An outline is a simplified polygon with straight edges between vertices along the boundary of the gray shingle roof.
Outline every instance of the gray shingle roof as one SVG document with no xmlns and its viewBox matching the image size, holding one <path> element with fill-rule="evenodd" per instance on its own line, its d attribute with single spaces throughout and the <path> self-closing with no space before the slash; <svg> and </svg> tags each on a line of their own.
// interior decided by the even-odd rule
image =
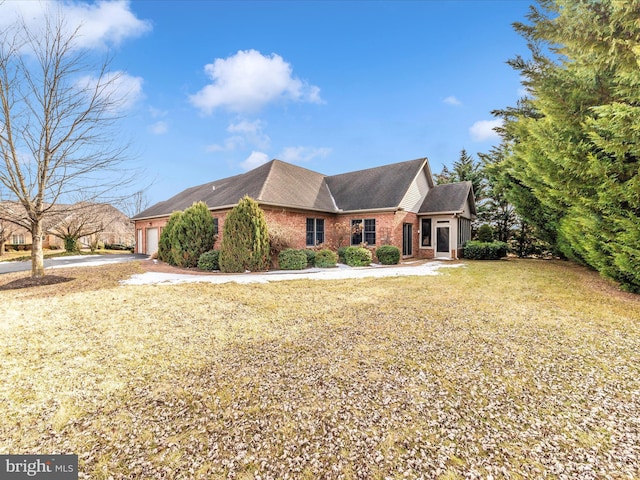
<svg viewBox="0 0 640 480">
<path fill-rule="evenodd" d="M 466 181 L 457 183 L 437 185 L 430 189 L 418 213 L 427 213 L 458 212 L 463 210 L 467 201 L 471 199 L 470 203 L 472 211 L 472 215 L 476 213 L 473 198 L 472 182 Z"/>
<path fill-rule="evenodd" d="M 354 210 L 389 208 L 398 207 L 410 185 L 426 162 L 426 158 L 413 160 L 327 177 L 327 183 L 336 203 L 340 209 L 345 211 Z"/>
<path fill-rule="evenodd" d="M 211 210 L 236 205 L 243 196 L 248 195 L 260 203 L 326 212 L 391 208 L 398 207 L 411 184 L 427 162 L 426 157 L 414 160 L 403 162 L 332 176 L 328 176 L 278 160 L 273 160 L 248 172 L 189 188 L 166 200 L 154 205 L 133 217 L 139 219 L 167 216 L 176 211 L 185 209 L 198 201 L 204 201 Z M 469 188 L 466 184 L 451 184 L 431 188 L 422 207 L 426 212 L 445 211 L 459 211 L 464 204 Z"/>
<path fill-rule="evenodd" d="M 210 209 L 236 205 L 246 194 L 260 203 L 290 206 L 313 210 L 332 211 L 336 209 L 326 184 L 324 175 L 290 164 L 277 160 L 273 160 L 246 173 L 218 180 L 186 189 L 165 201 L 155 204 L 132 218 L 137 219 L 148 218 L 168 215 L 175 211 L 186 209 L 196 201 L 204 201 Z"/>
</svg>

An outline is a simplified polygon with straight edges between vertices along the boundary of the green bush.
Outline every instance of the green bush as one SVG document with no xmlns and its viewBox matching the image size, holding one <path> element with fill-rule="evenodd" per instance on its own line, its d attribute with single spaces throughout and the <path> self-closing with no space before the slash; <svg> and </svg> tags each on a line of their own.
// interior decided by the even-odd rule
<svg viewBox="0 0 640 480">
<path fill-rule="evenodd" d="M 220 269 L 224 272 L 262 271 L 268 268 L 270 257 L 269 235 L 265 216 L 263 211 L 255 200 L 246 195 L 229 213 L 224 223 L 222 244 L 220 251 Z"/>
<path fill-rule="evenodd" d="M 372 259 L 372 255 L 371 251 L 366 248 L 362 247 L 355 246 L 351 246 L 346 248 L 344 255 L 345 257 L 346 264 L 353 267 L 362 266 L 367 266 L 371 264 Z"/>
<path fill-rule="evenodd" d="M 493 229 L 490 225 L 484 224 L 479 227 L 477 234 L 477 241 L 487 243 L 493 242 L 494 238 L 494 234 Z"/>
<path fill-rule="evenodd" d="M 219 262 L 220 250 L 210 250 L 210 251 L 203 253 L 199 258 L 197 267 L 202 270 L 208 271 L 219 270 Z"/>
<path fill-rule="evenodd" d="M 376 255 L 380 263 L 384 265 L 394 265 L 399 263 L 401 255 L 400 249 L 398 247 L 391 245 L 383 245 L 376 249 Z"/>
<path fill-rule="evenodd" d="M 177 266 L 184 267 L 196 267 L 199 259 L 202 253 L 212 250 L 216 240 L 214 221 L 212 216 L 207 206 L 204 202 L 195 202 L 192 206 L 186 209 L 173 227 L 170 238 L 173 258 Z"/>
<path fill-rule="evenodd" d="M 316 251 L 309 249 L 305 249 L 301 251 L 306 255 L 307 259 L 307 266 L 310 267 L 314 266 L 315 263 Z"/>
<path fill-rule="evenodd" d="M 497 260 L 506 256 L 508 251 L 508 244 L 504 242 L 491 242 L 469 241 L 464 244 L 463 253 L 464 258 L 476 260 Z"/>
<path fill-rule="evenodd" d="M 289 249 L 284 249 L 278 256 L 278 260 L 280 268 L 284 270 L 301 270 L 307 267 L 307 256 L 303 250 Z"/>
<path fill-rule="evenodd" d="M 174 258 L 174 253 L 172 249 L 172 233 L 175 226 L 180 220 L 182 215 L 182 211 L 176 211 L 171 214 L 160 235 L 157 254 L 158 259 L 171 265 L 176 265 Z"/>
<path fill-rule="evenodd" d="M 334 267 L 338 260 L 338 255 L 334 252 L 328 249 L 324 249 L 317 252 L 315 256 L 315 266 L 319 268 L 323 268 Z"/>
<path fill-rule="evenodd" d="M 345 253 L 348 247 L 346 246 L 342 246 L 337 249 L 337 253 L 339 262 L 343 264 L 346 264 Z"/>
</svg>

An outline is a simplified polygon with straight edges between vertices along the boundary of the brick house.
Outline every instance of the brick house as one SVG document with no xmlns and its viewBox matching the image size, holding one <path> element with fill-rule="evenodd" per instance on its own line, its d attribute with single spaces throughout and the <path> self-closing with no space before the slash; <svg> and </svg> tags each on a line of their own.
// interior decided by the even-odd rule
<svg viewBox="0 0 640 480">
<path fill-rule="evenodd" d="M 278 160 L 273 160 L 246 173 L 189 188 L 167 200 L 157 203 L 134 217 L 136 233 L 136 253 L 152 254 L 157 251 L 159 236 L 171 213 L 188 208 L 196 201 L 205 201 L 217 224 L 220 242 L 225 217 L 245 194 L 257 201 L 265 213 L 268 226 L 288 229 L 294 233 L 297 248 L 313 247 L 322 244 L 334 247 L 366 243 L 370 247 L 391 244 L 400 248 L 403 258 L 459 258 L 463 243 L 471 237 L 471 222 L 476 213 L 472 187 L 470 181 L 435 186 L 427 158 L 413 160 L 338 175 L 328 176 Z"/>
</svg>

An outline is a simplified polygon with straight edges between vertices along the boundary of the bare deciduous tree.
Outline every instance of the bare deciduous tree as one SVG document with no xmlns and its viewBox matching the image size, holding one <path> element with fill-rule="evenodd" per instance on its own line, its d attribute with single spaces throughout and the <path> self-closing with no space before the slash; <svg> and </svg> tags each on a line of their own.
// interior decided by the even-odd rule
<svg viewBox="0 0 640 480">
<path fill-rule="evenodd" d="M 113 131 L 122 99 L 117 96 L 118 74 L 112 74 L 107 70 L 108 62 L 101 63 L 97 69 L 92 68 L 89 52 L 77 47 L 78 29 L 69 29 L 60 13 L 50 16 L 41 29 L 31 30 L 24 21 L 0 33 L 0 182 L 10 197 L 24 208 L 29 229 L 32 235 L 32 276 L 44 276 L 42 241 L 47 217 L 59 203 L 75 204 L 79 201 L 113 201 L 115 192 L 134 177 L 124 175 L 123 165 L 126 146 L 115 141 L 120 137 Z"/>
</svg>

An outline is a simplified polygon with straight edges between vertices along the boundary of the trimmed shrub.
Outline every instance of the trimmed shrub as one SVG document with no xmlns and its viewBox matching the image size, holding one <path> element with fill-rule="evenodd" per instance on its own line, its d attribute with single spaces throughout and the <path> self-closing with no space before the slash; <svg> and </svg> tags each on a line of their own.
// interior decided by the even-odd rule
<svg viewBox="0 0 640 480">
<path fill-rule="evenodd" d="M 376 255 L 380 263 L 384 265 L 394 265 L 400 262 L 401 253 L 399 248 L 395 246 L 391 245 L 383 245 L 376 249 Z"/>
<path fill-rule="evenodd" d="M 346 264 L 353 267 L 362 266 L 367 266 L 371 264 L 372 259 L 372 255 L 371 251 L 366 248 L 362 247 L 355 246 L 351 246 L 346 248 L 344 255 L 345 257 Z"/>
<path fill-rule="evenodd" d="M 303 249 L 302 252 L 306 255 L 307 261 L 307 266 L 310 267 L 314 266 L 315 264 L 316 251 L 309 249 Z"/>
<path fill-rule="evenodd" d="M 270 253 L 269 237 L 265 215 L 256 201 L 246 195 L 228 214 L 223 229 L 223 238 L 220 253 L 220 271 L 227 272 L 262 271 L 268 269 Z"/>
<path fill-rule="evenodd" d="M 195 203 L 184 211 L 179 220 L 173 227 L 171 234 L 171 246 L 174 260 L 177 266 L 184 267 L 196 267 L 199 259 L 202 254 L 212 249 L 216 241 L 214 221 L 212 216 L 207 206 L 204 202 L 200 201 Z"/>
<path fill-rule="evenodd" d="M 498 260 L 506 256 L 508 251 L 508 244 L 504 242 L 489 242 L 469 241 L 464 244 L 463 253 L 464 258 L 476 260 Z"/>
<path fill-rule="evenodd" d="M 337 249 L 337 253 L 339 262 L 343 264 L 346 264 L 345 253 L 348 247 L 346 246 L 342 246 Z"/>
<path fill-rule="evenodd" d="M 493 242 L 494 238 L 494 234 L 493 229 L 490 225 L 484 224 L 479 227 L 477 234 L 477 241 L 486 243 Z"/>
<path fill-rule="evenodd" d="M 158 248 L 157 255 L 158 259 L 171 265 L 176 265 L 173 255 L 172 246 L 172 233 L 175 226 L 180 220 L 182 215 L 182 211 L 176 211 L 171 214 L 166 224 L 162 230 L 158 243 Z"/>
<path fill-rule="evenodd" d="M 290 249 L 286 249 L 279 253 L 278 259 L 279 265 L 281 269 L 286 270 L 301 270 L 307 267 L 307 256 L 303 250 Z"/>
<path fill-rule="evenodd" d="M 328 249 L 322 249 L 316 253 L 315 257 L 315 261 L 314 263 L 316 267 L 321 268 L 335 267 L 338 260 L 338 254 Z"/>
<path fill-rule="evenodd" d="M 208 271 L 219 270 L 219 262 L 220 250 L 210 250 L 210 251 L 203 253 L 199 258 L 197 267 L 202 270 Z"/>
</svg>

